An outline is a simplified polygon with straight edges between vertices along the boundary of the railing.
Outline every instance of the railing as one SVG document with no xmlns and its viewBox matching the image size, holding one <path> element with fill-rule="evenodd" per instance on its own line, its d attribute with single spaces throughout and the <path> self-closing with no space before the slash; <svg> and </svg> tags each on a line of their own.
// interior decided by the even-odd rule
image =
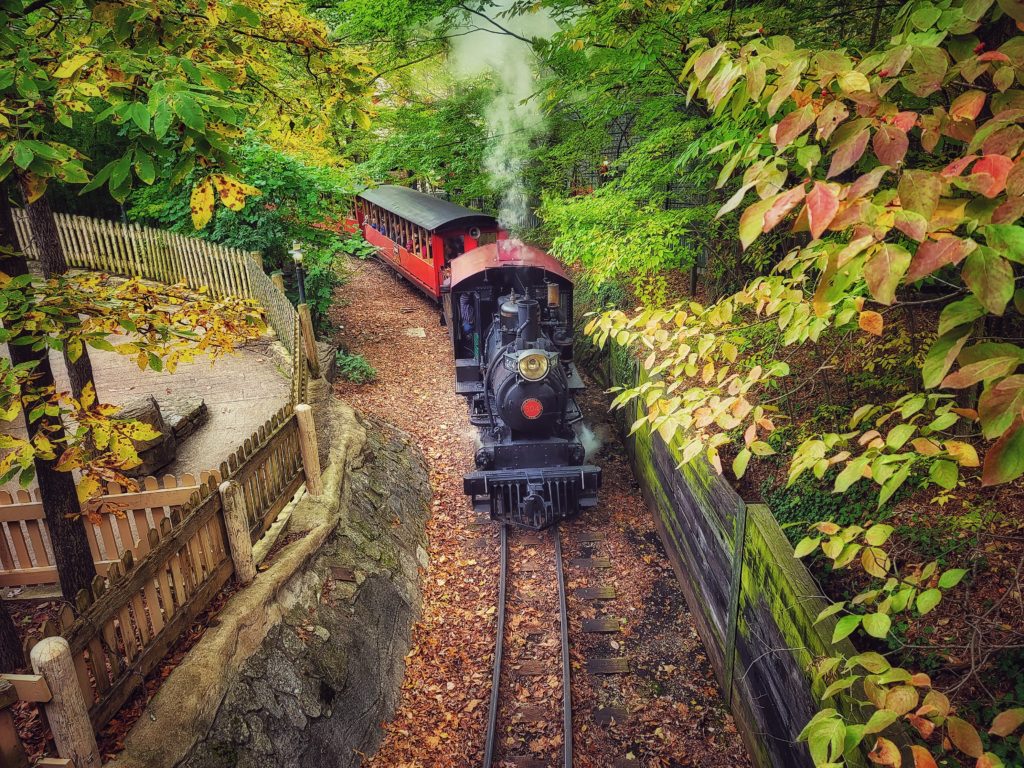
<svg viewBox="0 0 1024 768">
<path fill-rule="evenodd" d="M 206 287 L 213 296 L 221 298 L 232 296 L 254 299 L 265 308 L 269 321 L 283 344 L 292 352 L 292 329 L 296 310 L 264 272 L 260 253 L 244 251 L 205 240 L 134 224 L 127 224 L 58 213 L 55 217 L 58 234 L 68 266 L 143 278 L 171 284 L 183 283 L 196 290 Z M 28 257 L 38 258 L 27 215 L 23 210 L 16 210 L 14 218 L 17 236 Z"/>
<path fill-rule="evenodd" d="M 40 635 L 26 642 L 26 656 L 43 637 L 61 635 L 68 641 L 79 686 L 94 730 L 106 724 L 163 658 L 182 633 L 209 604 L 235 570 L 226 532 L 225 509 L 217 475 L 210 475 L 182 506 L 177 506 L 132 549 L 123 551 L 119 560 L 110 564 L 105 577 L 97 576 L 90 591 L 81 590 L 76 597 L 77 619 L 68 605 L 61 611 L 59 627 L 48 621 Z M 301 457 L 298 418 L 289 406 L 282 408 L 221 465 L 220 476 L 238 483 L 252 543 L 259 540 L 307 479 Z"/>
<path fill-rule="evenodd" d="M 147 549 L 146 532 L 151 528 L 159 529 L 162 520 L 170 516 L 174 509 L 186 503 L 192 494 L 211 478 L 219 482 L 219 472 L 202 472 L 198 480 L 188 473 L 180 477 L 166 475 L 160 480 L 152 476 L 141 478 L 138 491 L 130 491 L 114 483 L 109 483 L 103 496 L 93 503 L 93 508 L 108 510 L 98 514 L 98 521 L 84 525 L 97 572 L 105 576 L 111 564 L 118 561 L 126 550 Z M 11 492 L 0 490 L 0 587 L 23 587 L 58 583 L 57 569 L 38 489 Z"/>
</svg>

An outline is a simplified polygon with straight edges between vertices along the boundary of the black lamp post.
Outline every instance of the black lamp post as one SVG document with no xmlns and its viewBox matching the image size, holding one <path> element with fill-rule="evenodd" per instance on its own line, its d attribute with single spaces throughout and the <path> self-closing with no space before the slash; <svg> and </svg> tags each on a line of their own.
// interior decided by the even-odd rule
<svg viewBox="0 0 1024 768">
<path fill-rule="evenodd" d="M 295 264 L 295 268 L 298 296 L 298 304 L 305 304 L 305 297 L 304 274 L 302 265 L 303 263 L 303 253 L 299 241 L 293 241 L 292 249 L 289 252 Z"/>
</svg>

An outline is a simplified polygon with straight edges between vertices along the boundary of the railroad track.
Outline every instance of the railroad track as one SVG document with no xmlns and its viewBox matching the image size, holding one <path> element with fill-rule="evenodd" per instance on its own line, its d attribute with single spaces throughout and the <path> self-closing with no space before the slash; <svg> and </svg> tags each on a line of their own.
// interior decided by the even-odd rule
<svg viewBox="0 0 1024 768">
<path fill-rule="evenodd" d="M 545 707 L 534 704 L 521 705 L 503 700 L 502 690 L 510 685 L 510 678 L 517 676 L 550 678 L 552 670 L 543 659 L 513 659 L 511 665 L 506 665 L 506 623 L 510 590 L 510 539 L 517 539 L 517 549 L 526 549 L 549 540 L 551 555 L 546 569 L 544 563 L 533 560 L 519 560 L 514 568 L 519 578 L 546 571 L 554 576 L 557 590 L 559 650 L 561 673 L 561 701 L 562 743 L 560 765 L 564 768 L 573 768 L 573 724 L 569 646 L 569 627 L 561 537 L 557 526 L 539 534 L 525 533 L 502 525 L 500 532 L 500 563 L 495 654 L 483 768 L 510 764 L 522 768 L 547 768 L 548 764 L 534 756 L 510 754 L 513 750 L 504 748 L 499 737 L 503 723 L 508 729 L 529 720 L 544 722 Z M 542 649 L 551 645 L 545 642 L 543 627 L 532 626 L 535 632 L 527 632 L 527 638 L 532 637 L 532 648 Z M 531 648 L 531 643 L 520 638 L 520 647 Z"/>
</svg>

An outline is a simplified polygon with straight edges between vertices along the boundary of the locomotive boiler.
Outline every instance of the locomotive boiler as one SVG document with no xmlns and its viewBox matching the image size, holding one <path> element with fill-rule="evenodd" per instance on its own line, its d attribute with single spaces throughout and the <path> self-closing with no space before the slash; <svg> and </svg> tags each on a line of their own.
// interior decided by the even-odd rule
<svg viewBox="0 0 1024 768">
<path fill-rule="evenodd" d="M 450 272 L 441 288 L 443 313 L 450 332 L 456 363 L 456 390 L 468 398 L 471 423 L 479 429 L 480 445 L 475 454 L 476 471 L 464 475 L 464 488 L 477 511 L 486 512 L 497 521 L 535 529 L 547 527 L 579 510 L 596 504 L 601 475 L 600 468 L 586 463 L 585 449 L 576 432 L 583 418 L 573 395 L 585 387 L 573 363 L 572 324 L 572 284 L 559 263 L 544 251 L 513 240 L 501 240 L 466 252 L 451 262 Z"/>
</svg>

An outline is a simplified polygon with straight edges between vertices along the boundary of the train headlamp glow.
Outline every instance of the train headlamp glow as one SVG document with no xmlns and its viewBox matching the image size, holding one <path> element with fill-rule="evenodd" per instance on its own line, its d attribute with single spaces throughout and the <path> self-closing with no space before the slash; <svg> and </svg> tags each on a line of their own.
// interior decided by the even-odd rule
<svg viewBox="0 0 1024 768">
<path fill-rule="evenodd" d="M 520 356 L 518 363 L 518 370 L 521 376 L 530 381 L 537 381 L 542 379 L 547 375 L 549 368 L 549 362 L 548 358 L 545 354 L 538 352 L 531 352 Z"/>
</svg>

